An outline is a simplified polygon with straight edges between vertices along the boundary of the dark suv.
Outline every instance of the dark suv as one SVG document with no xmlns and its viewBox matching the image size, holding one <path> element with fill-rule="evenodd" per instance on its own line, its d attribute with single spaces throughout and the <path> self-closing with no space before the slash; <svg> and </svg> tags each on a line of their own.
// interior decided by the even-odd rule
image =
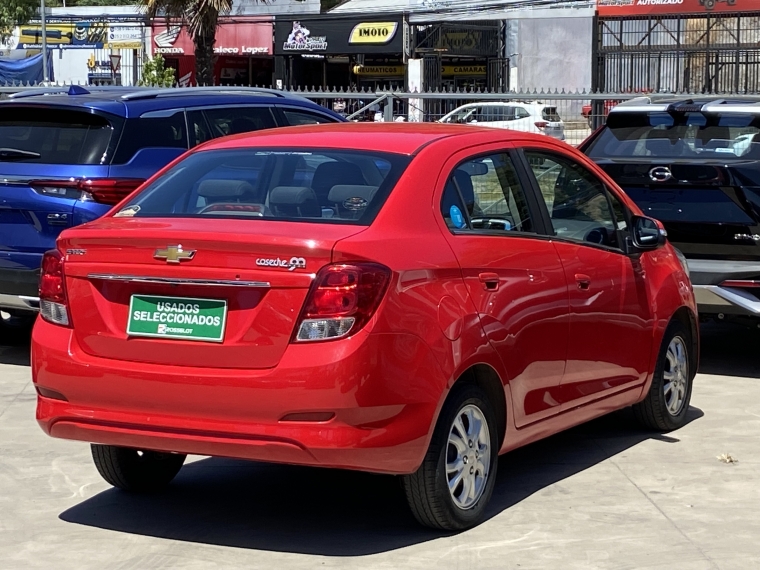
<svg viewBox="0 0 760 570">
<path fill-rule="evenodd" d="M 724 318 L 760 317 L 760 98 L 731 100 L 711 98 L 691 99 L 652 96 L 634 99 L 615 107 L 609 114 L 606 125 L 581 144 L 580 149 L 597 163 L 619 184 L 647 215 L 662 221 L 674 246 L 686 257 L 701 316 Z"/>
<path fill-rule="evenodd" d="M 38 308 L 38 276 L 43 252 L 54 247 L 58 234 L 66 228 L 78 225 L 101 216 L 150 176 L 189 149 L 203 142 L 222 136 L 282 126 L 346 121 L 341 116 L 301 97 L 274 90 L 227 87 L 164 89 L 124 87 L 88 88 L 58 88 L 31 89 L 0 103 L 0 310 L 17 316 L 34 315 Z"/>
</svg>

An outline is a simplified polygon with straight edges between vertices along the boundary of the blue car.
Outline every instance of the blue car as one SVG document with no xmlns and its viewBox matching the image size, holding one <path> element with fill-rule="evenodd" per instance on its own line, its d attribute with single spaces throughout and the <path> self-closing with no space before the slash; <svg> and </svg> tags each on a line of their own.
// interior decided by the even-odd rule
<svg viewBox="0 0 760 570">
<path fill-rule="evenodd" d="M 38 278 L 42 254 L 54 247 L 57 236 L 64 229 L 90 221 L 102 215 L 145 180 L 188 149 L 208 140 L 227 135 L 283 126 L 346 121 L 341 116 L 304 98 L 274 90 L 229 87 L 173 89 L 72 87 L 67 90 L 44 89 L 20 93 L 0 103 L 0 311 L 17 316 L 33 315 L 38 309 Z"/>
</svg>

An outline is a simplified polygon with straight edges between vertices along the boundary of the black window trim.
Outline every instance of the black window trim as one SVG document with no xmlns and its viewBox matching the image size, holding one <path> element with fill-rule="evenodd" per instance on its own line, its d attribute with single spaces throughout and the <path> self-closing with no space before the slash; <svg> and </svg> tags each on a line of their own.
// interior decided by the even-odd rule
<svg viewBox="0 0 760 570">
<path fill-rule="evenodd" d="M 285 103 L 276 103 L 274 106 L 280 125 L 285 127 L 290 126 L 294 126 L 289 123 L 285 114 L 285 111 L 295 111 L 314 115 L 326 119 L 330 123 L 337 123 L 338 121 L 333 117 L 327 114 L 321 112 L 317 109 L 307 108 Z"/>
<path fill-rule="evenodd" d="M 467 229 L 458 229 L 450 228 L 443 222 L 451 234 L 455 236 L 482 236 L 505 237 L 542 238 L 546 230 L 545 221 L 542 216 L 536 215 L 541 212 L 538 197 L 534 195 L 535 190 L 527 172 L 523 168 L 517 148 L 513 147 L 508 147 L 473 154 L 457 162 L 455 166 L 450 170 L 444 180 L 444 193 L 448 181 L 452 178 L 454 171 L 462 165 L 473 160 L 500 154 L 506 154 L 513 164 L 520 186 L 523 191 L 534 228 L 533 232 L 477 229 L 472 228 L 469 213 L 464 209 L 463 213 L 468 225 Z M 461 190 L 455 179 L 454 183 L 461 205 L 465 203 Z M 441 210 L 441 203 L 444 197 L 442 192 L 441 199 L 436 207 L 437 215 L 443 218 Z"/>
<path fill-rule="evenodd" d="M 627 248 L 629 237 L 629 232 L 617 229 L 617 219 L 610 198 L 611 191 L 607 184 L 582 164 L 578 164 L 586 170 L 600 183 L 604 192 L 606 201 L 610 210 L 617 234 L 620 247 L 608 246 L 565 237 L 557 236 L 545 203 L 542 197 L 540 187 L 531 167 L 525 152 L 538 152 L 551 155 L 553 154 L 571 161 L 577 163 L 574 158 L 558 150 L 539 147 L 523 146 L 516 150 L 519 155 L 521 164 L 527 171 L 530 181 L 532 192 L 538 203 L 544 225 L 544 230 L 542 238 L 580 245 L 628 256 Z M 631 213 L 622 200 L 619 201 L 623 207 L 627 226 L 631 228 Z"/>
</svg>

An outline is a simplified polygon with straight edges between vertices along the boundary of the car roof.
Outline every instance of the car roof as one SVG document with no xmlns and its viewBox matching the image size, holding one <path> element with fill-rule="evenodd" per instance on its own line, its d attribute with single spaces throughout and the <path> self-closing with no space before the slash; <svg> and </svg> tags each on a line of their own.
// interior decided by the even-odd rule
<svg viewBox="0 0 760 570">
<path fill-rule="evenodd" d="M 609 111 L 612 113 L 663 112 L 691 112 L 714 113 L 760 113 L 760 96 L 748 96 L 723 98 L 712 96 L 707 96 L 687 98 L 670 95 L 647 95 L 622 102 Z"/>
<path fill-rule="evenodd" d="M 480 101 L 482 102 L 468 103 L 460 106 L 446 114 L 450 114 L 463 109 L 485 106 L 500 106 L 505 107 L 520 106 L 530 108 L 554 107 L 555 105 L 545 103 L 538 101 Z"/>
<path fill-rule="evenodd" d="M 4 105 L 44 106 L 92 109 L 128 118 L 138 116 L 146 112 L 173 109 L 179 107 L 199 107 L 213 105 L 235 105 L 255 103 L 282 103 L 307 108 L 318 108 L 334 115 L 332 112 L 301 96 L 273 89 L 234 87 L 157 88 L 137 87 L 91 87 L 65 86 L 59 87 L 35 88 L 12 95 L 9 100 L 0 102 L 0 109 Z"/>
<path fill-rule="evenodd" d="M 252 147 L 259 148 L 320 148 L 370 151 L 412 155 L 431 143 L 453 137 L 469 137 L 466 144 L 483 144 L 495 142 L 525 141 L 546 142 L 547 136 L 503 129 L 496 129 L 471 125 L 454 125 L 442 123 L 356 123 L 349 122 L 289 127 L 253 132 L 230 136 L 210 141 L 196 148 L 203 151 Z"/>
</svg>

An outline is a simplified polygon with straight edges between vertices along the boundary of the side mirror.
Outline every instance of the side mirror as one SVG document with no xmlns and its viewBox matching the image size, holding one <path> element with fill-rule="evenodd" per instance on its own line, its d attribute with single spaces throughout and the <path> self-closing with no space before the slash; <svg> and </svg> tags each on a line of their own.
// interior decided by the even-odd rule
<svg viewBox="0 0 760 570">
<path fill-rule="evenodd" d="M 657 220 L 651 218 L 640 216 L 633 216 L 632 223 L 632 236 L 633 244 L 639 251 L 648 251 L 656 249 L 664 245 L 667 241 L 667 233 L 662 223 Z"/>
</svg>

